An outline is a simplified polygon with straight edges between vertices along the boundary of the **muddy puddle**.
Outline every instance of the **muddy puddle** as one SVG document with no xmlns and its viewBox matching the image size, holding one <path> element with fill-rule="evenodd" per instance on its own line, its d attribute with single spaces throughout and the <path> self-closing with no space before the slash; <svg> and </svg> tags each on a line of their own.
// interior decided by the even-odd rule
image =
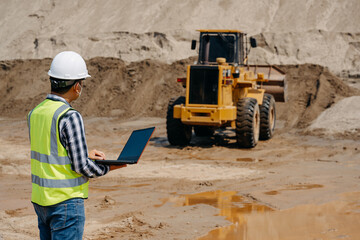
<svg viewBox="0 0 360 240">
<path fill-rule="evenodd" d="M 167 199 L 162 199 L 162 203 L 154 207 L 160 207 L 168 202 L 173 202 L 175 207 L 186 206 L 190 206 L 198 204 L 206 204 L 220 209 L 218 215 L 224 217 L 232 223 L 231 225 L 214 229 L 205 236 L 198 238 L 198 240 L 235 240 L 247 240 L 290 239 L 295 240 L 312 239 L 316 240 L 327 239 L 360 239 L 360 232 L 358 229 L 360 221 L 360 193 L 351 193 L 343 195 L 340 200 L 320 205 L 302 205 L 286 210 L 276 210 L 250 199 L 240 196 L 234 191 L 219 191 L 204 192 L 186 195 L 173 195 Z"/>
</svg>

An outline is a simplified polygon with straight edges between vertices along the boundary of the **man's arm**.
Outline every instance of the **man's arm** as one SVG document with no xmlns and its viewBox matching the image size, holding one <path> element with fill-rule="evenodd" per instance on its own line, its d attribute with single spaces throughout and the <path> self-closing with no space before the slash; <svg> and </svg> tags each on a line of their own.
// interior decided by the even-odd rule
<svg viewBox="0 0 360 240">
<path fill-rule="evenodd" d="M 60 138 L 61 142 L 68 152 L 69 157 L 72 163 L 72 170 L 89 178 L 93 178 L 95 177 L 102 176 L 108 173 L 110 169 L 107 165 L 97 164 L 93 161 L 89 159 L 88 152 L 85 135 L 83 120 L 81 116 L 78 112 L 70 110 L 59 122 L 59 128 Z M 96 153 L 90 152 L 90 155 L 93 154 L 95 155 L 91 157 L 99 157 L 103 159 L 105 158 L 105 154 L 102 157 L 100 153 Z"/>
</svg>

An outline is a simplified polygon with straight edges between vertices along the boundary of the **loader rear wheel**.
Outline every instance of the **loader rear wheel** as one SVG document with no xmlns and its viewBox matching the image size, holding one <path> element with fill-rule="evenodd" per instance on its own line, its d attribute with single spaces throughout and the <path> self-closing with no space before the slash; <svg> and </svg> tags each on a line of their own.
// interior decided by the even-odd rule
<svg viewBox="0 0 360 240">
<path fill-rule="evenodd" d="M 256 99 L 252 98 L 243 98 L 238 100 L 237 107 L 236 132 L 236 136 L 239 147 L 248 148 L 252 148 L 256 146 L 258 142 L 259 138 L 260 126 L 260 115 L 259 106 Z"/>
<path fill-rule="evenodd" d="M 204 126 L 194 126 L 194 131 L 196 136 L 201 137 L 209 137 L 213 136 L 214 132 L 214 129 L 210 127 Z"/>
<path fill-rule="evenodd" d="M 177 119 L 173 117 L 173 110 L 175 105 L 185 104 L 185 97 L 178 97 L 180 98 L 170 100 L 168 105 L 166 127 L 168 140 L 171 145 L 180 146 L 184 146 L 189 144 L 191 139 L 192 133 L 192 127 L 184 124 L 181 121 L 181 119 Z"/>
<path fill-rule="evenodd" d="M 264 93 L 263 103 L 260 107 L 260 140 L 267 140 L 271 138 L 272 138 L 273 134 L 274 134 L 276 118 L 275 106 L 275 102 L 274 97 L 270 94 Z"/>
</svg>

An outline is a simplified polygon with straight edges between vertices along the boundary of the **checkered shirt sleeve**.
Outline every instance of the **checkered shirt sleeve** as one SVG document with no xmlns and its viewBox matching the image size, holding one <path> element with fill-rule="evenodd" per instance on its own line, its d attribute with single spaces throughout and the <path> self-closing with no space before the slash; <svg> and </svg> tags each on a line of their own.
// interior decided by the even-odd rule
<svg viewBox="0 0 360 240">
<path fill-rule="evenodd" d="M 89 178 L 92 178 L 105 175 L 109 172 L 109 167 L 101 164 L 97 164 L 92 160 L 88 158 L 88 151 L 86 142 L 84 126 L 82 117 L 80 113 L 74 110 L 70 110 L 60 119 L 59 124 L 60 141 L 68 152 L 69 157 L 72 163 L 72 170 Z"/>
</svg>

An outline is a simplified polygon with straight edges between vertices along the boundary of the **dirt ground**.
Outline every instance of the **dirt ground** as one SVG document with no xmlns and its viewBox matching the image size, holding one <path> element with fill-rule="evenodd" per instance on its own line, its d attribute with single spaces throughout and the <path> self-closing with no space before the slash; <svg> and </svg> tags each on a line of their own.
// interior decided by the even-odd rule
<svg viewBox="0 0 360 240">
<path fill-rule="evenodd" d="M 360 232 L 357 225 L 360 220 L 360 172 L 360 149 L 357 141 L 351 140 L 326 139 L 313 136 L 303 136 L 295 130 L 289 131 L 281 127 L 282 121 L 278 122 L 278 129 L 274 138 L 265 142 L 260 142 L 256 148 L 249 150 L 237 149 L 232 130 L 218 131 L 212 139 L 194 137 L 190 146 L 184 148 L 172 147 L 167 142 L 164 118 L 144 118 L 123 120 L 111 117 L 103 118 L 85 118 L 88 146 L 105 151 L 108 158 L 115 158 L 133 129 L 150 126 L 156 126 L 156 131 L 141 159 L 139 164 L 111 172 L 106 176 L 91 180 L 89 198 L 86 202 L 86 218 L 85 239 L 196 239 L 202 237 L 201 239 L 360 239 Z M 0 230 L 0 239 L 33 239 L 38 236 L 37 220 L 30 201 L 31 186 L 30 177 L 29 145 L 25 121 L 2 118 L 0 122 L 1 163 Z"/>
<path fill-rule="evenodd" d="M 156 130 L 138 165 L 131 166 L 111 172 L 107 176 L 90 180 L 89 199 L 85 202 L 87 218 L 84 239 L 256 239 L 360 239 L 358 224 L 360 220 L 360 162 L 359 131 L 358 116 L 353 112 L 354 101 L 343 101 L 351 98 L 356 100 L 360 94 L 358 89 L 350 87 L 324 67 L 312 64 L 279 66 L 287 73 L 287 103 L 276 103 L 277 113 L 276 133 L 273 139 L 258 144 L 254 149 L 237 149 L 232 129 L 218 130 L 212 138 L 193 137 L 191 144 L 183 148 L 170 146 L 167 140 L 165 118 L 168 100 L 183 94 L 185 90 L 175 82 L 176 77 L 183 77 L 187 64 L 194 62 L 191 58 L 168 64 L 152 60 L 146 60 L 127 65 L 118 58 L 94 58 L 87 61 L 92 78 L 86 80 L 82 97 L 72 105 L 84 115 L 88 147 L 104 151 L 109 159 L 117 157 L 132 130 L 156 125 Z M 25 119 L 28 111 L 45 98 L 49 88 L 46 72 L 50 64 L 50 59 L 0 61 L 0 112 L 0 191 L 0 239 L 33 239 L 38 237 L 37 220 L 30 201 L 31 188 L 28 133 Z M 333 135 L 309 127 L 325 110 L 331 110 L 334 106 L 342 108 L 343 120 L 355 127 L 343 134 L 341 126 L 320 124 L 323 129 L 334 129 L 337 134 Z M 347 111 L 352 113 L 348 119 Z M 327 114 L 328 118 L 335 115 Z"/>
<path fill-rule="evenodd" d="M 84 116 L 88 147 L 104 151 L 108 159 L 117 157 L 132 130 L 156 125 L 156 131 L 138 164 L 114 171 L 103 177 L 90 180 L 89 198 L 86 202 L 86 222 L 84 238 L 88 240 L 111 239 L 210 239 L 291 240 L 360 239 L 360 171 L 360 105 L 360 0 L 337 1 L 321 0 L 293 1 L 265 0 L 241 1 L 237 0 L 193 1 L 134 0 L 82 1 L 20 1 L 2 0 L 0 5 L 0 143 L 0 239 L 38 239 L 37 219 L 31 203 L 30 150 L 26 121 L 26 114 L 45 98 L 50 89 L 47 72 L 54 56 L 61 51 L 70 50 L 78 52 L 86 61 L 91 78 L 86 80 L 82 96 L 72 105 Z M 199 38 L 197 29 L 239 29 L 257 39 L 258 47 L 250 51 L 249 64 L 275 64 L 287 73 L 287 103 L 276 103 L 277 124 L 274 138 L 258 144 L 254 149 L 238 149 L 231 129 L 218 130 L 212 138 L 193 137 L 190 145 L 184 148 L 172 147 L 167 141 L 165 117 L 169 100 L 184 95 L 184 90 L 175 80 L 186 76 L 186 65 L 194 63 L 197 52 L 190 49 L 191 40 Z"/>
</svg>

